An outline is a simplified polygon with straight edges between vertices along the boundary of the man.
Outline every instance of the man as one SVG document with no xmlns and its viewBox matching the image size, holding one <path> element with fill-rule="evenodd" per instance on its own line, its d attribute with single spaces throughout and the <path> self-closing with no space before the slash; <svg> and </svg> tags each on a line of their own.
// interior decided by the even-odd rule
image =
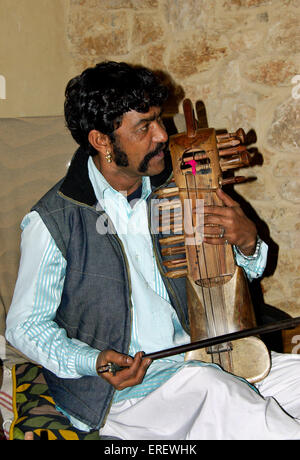
<svg viewBox="0 0 300 460">
<path fill-rule="evenodd" d="M 107 62 L 88 69 L 70 81 L 66 90 L 65 115 L 68 128 L 79 146 L 66 176 L 36 204 L 22 222 L 21 262 L 13 300 L 7 319 L 7 339 L 32 359 L 41 364 L 51 393 L 59 409 L 65 413 L 76 427 L 85 430 L 100 428 L 100 435 L 126 439 L 300 439 L 300 415 L 299 384 L 299 356 L 287 359 L 273 354 L 273 370 L 259 388 L 270 396 L 275 392 L 280 404 L 271 397 L 265 399 L 245 381 L 225 372 L 216 366 L 198 362 L 184 362 L 183 355 L 152 361 L 143 358 L 142 351 L 147 353 L 189 342 L 189 329 L 184 279 L 167 280 L 156 253 L 157 235 L 150 235 L 147 216 L 154 182 L 163 176 L 168 137 L 161 119 L 163 105 L 167 96 L 166 89 L 149 70 L 121 63 Z M 220 190 L 219 196 L 227 207 L 211 207 L 204 223 L 209 224 L 204 241 L 214 244 L 224 244 L 225 240 L 234 245 L 237 262 L 244 267 L 249 279 L 260 276 L 264 268 L 267 248 L 258 238 L 255 226 L 229 196 Z M 111 372 L 96 373 L 106 367 L 110 362 L 125 368 L 115 374 Z M 282 374 L 289 374 L 289 384 L 283 383 Z"/>
</svg>

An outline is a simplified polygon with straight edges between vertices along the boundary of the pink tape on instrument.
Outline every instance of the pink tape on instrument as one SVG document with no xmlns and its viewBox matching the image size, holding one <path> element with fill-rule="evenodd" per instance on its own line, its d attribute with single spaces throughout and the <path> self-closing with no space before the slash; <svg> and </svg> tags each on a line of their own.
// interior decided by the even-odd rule
<svg viewBox="0 0 300 460">
<path fill-rule="evenodd" d="M 196 173 L 196 168 L 197 162 L 193 159 L 191 160 L 186 162 L 186 164 L 187 164 L 191 165 L 192 169 L 192 173 L 195 177 Z"/>
</svg>

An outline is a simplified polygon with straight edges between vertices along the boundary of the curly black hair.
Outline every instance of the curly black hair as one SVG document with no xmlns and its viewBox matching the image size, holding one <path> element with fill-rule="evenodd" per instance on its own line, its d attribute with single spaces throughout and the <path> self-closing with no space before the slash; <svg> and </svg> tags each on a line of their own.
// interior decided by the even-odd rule
<svg viewBox="0 0 300 460">
<path fill-rule="evenodd" d="M 155 74 L 145 67 L 130 65 L 126 63 L 119 63 L 111 61 L 106 61 L 87 69 L 78 76 L 70 80 L 66 87 L 64 108 L 66 124 L 76 142 L 86 150 L 88 154 L 94 155 L 98 152 L 89 144 L 88 137 L 89 132 L 94 129 L 113 138 L 113 132 L 121 125 L 122 117 L 127 111 L 134 110 L 145 114 L 153 106 L 161 107 L 167 98 L 168 92 L 167 87 L 163 85 Z"/>
</svg>

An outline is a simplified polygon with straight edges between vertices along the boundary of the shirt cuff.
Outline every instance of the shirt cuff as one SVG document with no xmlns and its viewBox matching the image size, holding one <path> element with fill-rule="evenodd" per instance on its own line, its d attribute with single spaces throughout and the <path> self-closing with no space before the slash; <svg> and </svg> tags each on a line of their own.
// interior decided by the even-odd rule
<svg viewBox="0 0 300 460">
<path fill-rule="evenodd" d="M 265 269 L 267 261 L 268 247 L 266 243 L 259 238 L 258 239 L 258 243 L 255 252 L 252 256 L 246 256 L 241 253 L 236 246 L 233 246 L 234 251 L 237 265 L 241 266 L 244 270 L 247 276 L 250 281 L 257 278 L 261 277 Z"/>
<path fill-rule="evenodd" d="M 75 367 L 77 373 L 83 376 L 98 376 L 96 369 L 96 364 L 100 351 L 89 346 L 75 339 L 71 340 L 79 347 L 75 359 Z"/>
</svg>

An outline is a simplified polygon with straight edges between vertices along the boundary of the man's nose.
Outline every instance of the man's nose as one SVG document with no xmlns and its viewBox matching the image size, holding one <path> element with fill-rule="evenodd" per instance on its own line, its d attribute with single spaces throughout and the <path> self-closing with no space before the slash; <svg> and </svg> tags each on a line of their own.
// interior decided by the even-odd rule
<svg viewBox="0 0 300 460">
<path fill-rule="evenodd" d="M 167 142 L 168 139 L 168 135 L 166 131 L 165 127 L 162 121 L 156 121 L 153 133 L 153 141 L 159 143 L 163 143 Z"/>
</svg>

